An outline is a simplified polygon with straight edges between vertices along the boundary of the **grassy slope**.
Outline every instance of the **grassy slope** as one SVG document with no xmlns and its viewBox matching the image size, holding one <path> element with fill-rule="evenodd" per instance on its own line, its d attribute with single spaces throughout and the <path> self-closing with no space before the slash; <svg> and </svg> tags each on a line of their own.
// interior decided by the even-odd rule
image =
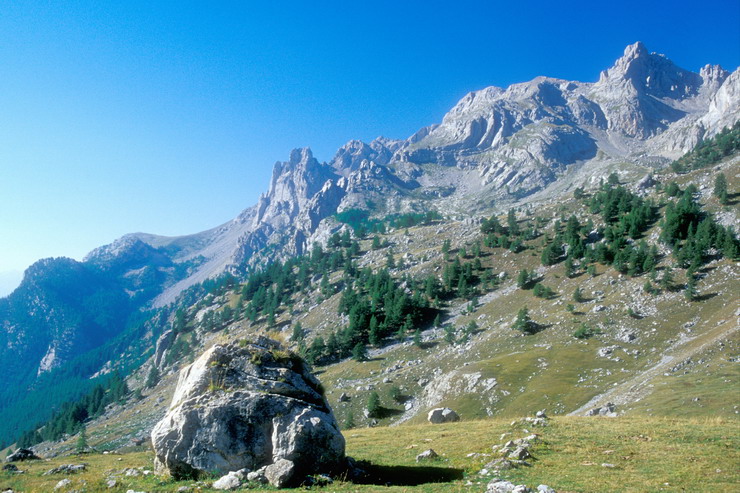
<svg viewBox="0 0 740 493">
<path fill-rule="evenodd" d="M 560 492 L 591 491 L 732 491 L 740 482 L 740 473 L 737 468 L 740 457 L 740 429 L 736 420 L 712 419 L 624 418 L 615 419 L 563 417 L 550 419 L 550 426 L 528 430 L 540 434 L 541 442 L 533 448 L 532 466 L 501 473 L 501 477 L 533 487 L 545 483 Z M 334 483 L 320 491 L 384 491 L 435 492 L 482 491 L 492 475 L 478 475 L 484 464 L 492 459 L 491 446 L 528 434 L 519 423 L 513 427 L 509 420 L 493 419 L 441 425 L 415 425 L 358 429 L 345 432 L 348 454 L 359 460 L 370 462 L 375 484 Z M 119 455 L 96 454 L 20 464 L 25 473 L 20 475 L 0 474 L 0 489 L 11 488 L 17 491 L 52 491 L 57 482 L 65 476 L 42 476 L 43 472 L 61 464 L 85 462 L 89 470 L 71 477 L 73 488 L 85 487 L 85 491 L 174 491 L 193 482 L 175 482 L 151 476 L 130 477 L 121 473 L 126 468 L 152 469 L 152 455 L 149 451 Z M 421 466 L 415 462 L 415 455 L 432 447 L 442 459 Z M 117 487 L 108 490 L 104 482 L 111 477 L 117 478 Z M 205 491 L 209 491 L 209 482 L 199 484 Z M 613 468 L 602 467 L 603 463 L 613 464 Z M 384 486 L 388 481 L 395 486 Z"/>
<path fill-rule="evenodd" d="M 481 446 L 478 439 L 467 439 L 478 422 L 468 421 L 491 416 L 509 419 L 546 408 L 551 415 L 565 415 L 588 405 L 613 400 L 625 417 L 615 420 L 559 420 L 548 432 L 562 429 L 560 448 L 567 451 L 575 445 L 598 437 L 639 436 L 615 431 L 622 425 L 637 430 L 641 421 L 677 433 L 690 430 L 721 437 L 721 429 L 729 429 L 736 443 L 738 429 L 736 387 L 739 378 L 740 342 L 736 312 L 740 265 L 723 259 L 710 264 L 698 286 L 704 301 L 688 303 L 680 291 L 651 296 L 641 290 L 645 277 L 630 278 L 600 266 L 596 278 L 582 273 L 571 279 L 564 277 L 562 265 L 540 269 L 544 284 L 557 290 L 558 297 L 546 301 L 516 287 L 513 279 L 520 268 L 540 268 L 539 248 L 518 253 L 484 249 L 483 265 L 510 275 L 497 291 L 480 297 L 481 303 L 472 314 L 463 313 L 464 301 L 454 301 L 446 309 L 448 323 L 461 328 L 474 319 L 482 329 L 467 342 L 449 346 L 439 328 L 424 331 L 425 349 L 416 348 L 408 341 L 373 352 L 370 362 L 359 363 L 349 360 L 317 370 L 341 424 L 351 418 L 359 428 L 369 424 L 363 415 L 369 387 L 378 391 L 387 413 L 381 425 L 407 418 L 413 426 L 423 423 L 428 408 L 449 404 L 467 420 L 464 427 L 452 426 L 446 439 Z M 133 435 L 145 436 L 154 416 L 164 411 L 177 379 L 175 366 L 156 389 L 143 391 L 145 398 L 88 425 L 89 442 L 101 450 L 122 448 Z M 479 236 L 476 225 L 455 222 L 388 233 L 397 258 L 407 252 L 412 254 L 407 271 L 413 275 L 440 274 L 442 239 L 451 238 L 453 249 L 470 244 Z M 336 313 L 338 295 L 319 303 L 315 294 L 296 297 L 293 314 L 283 313 L 278 320 L 284 331 L 269 333 L 286 340 L 291 324 L 298 320 L 315 336 L 342 325 Z M 412 444 L 414 435 L 430 428 L 403 426 L 391 429 L 354 429 L 347 432 L 351 455 L 383 463 L 382 445 L 368 446 L 366 440 L 391 440 L 386 452 L 399 461 L 398 437 L 407 436 Z M 709 211 L 737 219 L 737 196 L 731 206 L 721 207 L 710 193 L 716 167 L 677 177 L 683 186 L 690 181 L 705 186 L 701 201 Z M 204 345 L 265 330 L 262 325 L 239 321 L 224 331 L 201 335 Z M 547 328 L 534 336 L 522 336 L 510 328 L 516 310 L 527 305 L 533 319 Z M 584 211 L 578 203 L 570 199 L 538 205 L 533 213 L 551 217 Z M 576 467 L 574 484 L 551 482 L 576 491 L 587 491 L 585 475 L 604 476 L 600 465 L 591 473 Z M 575 340 L 571 334 L 582 321 L 600 328 L 603 333 L 586 341 Z M 739 158 L 722 165 L 732 190 L 740 189 Z M 384 265 L 385 250 L 371 252 L 366 240 L 359 265 Z M 724 449 L 688 441 L 698 455 L 715 454 L 718 461 L 725 461 Z M 640 468 L 661 468 L 661 452 L 645 449 Z M 576 304 L 576 315 L 566 312 L 574 287 L 580 286 L 589 301 Z M 413 409 L 404 415 L 404 405 L 390 400 L 391 386 L 399 386 Z M 615 339 L 621 329 L 630 329 L 639 336 L 635 342 L 625 343 Z M 597 357 L 598 348 L 618 346 L 609 358 Z M 64 444 L 53 445 L 54 453 L 74 448 L 74 437 Z M 505 424 L 497 420 L 479 426 L 499 430 Z M 352 395 L 350 403 L 337 402 L 342 391 Z M 655 420 L 649 416 L 682 417 L 682 421 Z M 150 455 L 129 456 L 145 465 Z M 628 305 L 641 315 L 635 319 L 627 314 Z M 676 283 L 683 282 L 682 271 L 675 271 Z M 483 383 L 495 379 L 496 385 L 488 389 Z M 594 435 L 578 438 L 579 429 Z M 456 491 L 463 488 L 459 482 L 448 486 Z M 705 417 L 717 417 L 720 421 L 704 422 Z M 420 378 L 430 381 L 425 387 L 419 384 Z M 365 455 L 362 446 L 375 450 Z M 600 304 L 605 311 L 593 311 Z M 672 261 L 668 255 L 661 265 Z M 138 380 L 145 378 L 146 367 Z M 535 470 L 548 463 L 541 461 Z"/>
</svg>

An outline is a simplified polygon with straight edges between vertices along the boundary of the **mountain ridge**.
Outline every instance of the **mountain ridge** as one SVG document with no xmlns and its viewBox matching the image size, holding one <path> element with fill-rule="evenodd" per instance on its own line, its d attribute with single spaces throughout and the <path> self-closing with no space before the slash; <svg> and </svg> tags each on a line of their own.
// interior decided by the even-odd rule
<svg viewBox="0 0 740 493">
<path fill-rule="evenodd" d="M 192 276 L 192 284 L 223 270 L 237 274 L 267 258 L 260 251 L 268 247 L 284 257 L 305 252 L 312 243 L 324 240 L 341 225 L 329 220 L 334 213 L 354 207 L 375 213 L 412 211 L 422 202 L 447 209 L 467 210 L 481 207 L 480 197 L 488 197 L 506 204 L 541 191 L 566 176 L 569 169 L 585 163 L 606 175 L 609 166 L 629 158 L 639 161 L 648 169 L 665 165 L 694 146 L 701 138 L 710 137 L 740 119 L 740 68 L 731 73 L 716 65 L 705 65 L 698 74 L 682 69 L 661 54 L 649 53 L 641 41 L 629 46 L 611 68 L 602 71 L 597 82 L 588 83 L 543 77 L 501 88 L 492 86 L 468 93 L 445 115 L 441 123 L 423 128 L 404 141 L 378 138 L 367 144 L 353 139 L 339 149 L 330 161 L 319 164 L 308 148 L 293 150 L 288 161 L 275 163 L 269 187 L 254 206 L 246 209 L 234 220 L 219 227 L 229 231 L 217 252 L 205 250 L 209 271 Z M 171 301 L 191 281 L 186 279 L 163 293 L 155 302 L 161 305 Z M 429 170 L 428 163 L 440 163 L 447 171 Z M 366 185 L 369 178 L 376 178 L 375 189 Z"/>
<path fill-rule="evenodd" d="M 292 150 L 288 160 L 276 162 L 267 192 L 232 220 L 200 233 L 171 237 L 135 232 L 90 252 L 81 263 L 63 259 L 41 261 L 26 271 L 30 281 L 0 302 L 5 341 L 0 356 L 5 357 L 18 346 L 7 338 L 23 330 L 19 313 L 53 291 L 42 286 L 32 293 L 30 280 L 45 269 L 57 270 L 70 279 L 68 292 L 80 291 L 77 299 L 61 300 L 59 306 L 43 306 L 32 334 L 24 334 L 41 350 L 28 354 L 27 375 L 37 375 L 64 364 L 89 346 L 75 344 L 91 331 L 112 336 L 124 329 L 121 321 L 99 329 L 91 313 L 98 298 L 108 296 L 121 302 L 120 318 L 142 309 L 169 307 L 159 324 L 165 326 L 179 294 L 225 273 L 240 277 L 273 261 L 308 253 L 314 245 L 325 245 L 333 235 L 350 229 L 336 215 L 357 209 L 373 217 L 438 209 L 449 217 L 462 219 L 501 211 L 513 205 L 540 206 L 585 185 L 593 186 L 616 170 L 635 179 L 665 167 L 679 152 L 740 119 L 740 68 L 731 73 L 717 66 L 705 66 L 699 74 L 680 69 L 663 56 L 649 53 L 642 43 L 635 43 L 593 84 L 543 77 L 504 88 L 489 87 L 467 94 L 446 114 L 441 123 L 422 128 L 406 140 L 378 138 L 368 143 L 351 139 L 327 162 L 319 162 L 308 148 Z M 88 297 L 75 287 L 84 283 L 101 288 Z M 104 340 L 91 335 L 87 342 Z"/>
</svg>

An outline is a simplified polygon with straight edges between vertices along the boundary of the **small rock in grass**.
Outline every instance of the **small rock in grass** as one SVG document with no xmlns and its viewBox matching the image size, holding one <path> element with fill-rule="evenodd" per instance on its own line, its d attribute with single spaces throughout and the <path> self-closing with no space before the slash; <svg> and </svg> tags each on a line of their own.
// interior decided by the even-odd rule
<svg viewBox="0 0 740 493">
<path fill-rule="evenodd" d="M 63 473 L 67 474 L 71 474 L 83 471 L 86 469 L 86 466 L 83 464 L 74 465 L 76 464 L 67 464 L 49 470 L 43 474 L 43 476 Z"/>
<path fill-rule="evenodd" d="M 227 474 L 223 476 L 213 483 L 213 488 L 219 490 L 232 490 L 237 488 L 241 486 L 241 474 L 232 471 Z"/>
<path fill-rule="evenodd" d="M 69 487 L 72 483 L 73 482 L 69 479 L 61 479 L 56 485 L 54 489 L 56 490 L 63 489 Z"/>
<path fill-rule="evenodd" d="M 510 459 L 519 460 L 523 460 L 528 458 L 531 456 L 527 448 L 523 447 L 517 447 L 512 453 L 508 455 L 509 460 Z"/>
<path fill-rule="evenodd" d="M 437 453 L 432 449 L 429 449 L 425 451 L 416 456 L 416 462 L 418 462 L 437 459 L 439 457 Z"/>
</svg>

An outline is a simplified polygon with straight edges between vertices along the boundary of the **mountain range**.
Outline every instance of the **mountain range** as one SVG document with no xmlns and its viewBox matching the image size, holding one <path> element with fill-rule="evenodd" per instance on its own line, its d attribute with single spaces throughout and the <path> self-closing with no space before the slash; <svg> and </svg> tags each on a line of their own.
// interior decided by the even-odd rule
<svg viewBox="0 0 740 493">
<path fill-rule="evenodd" d="M 651 53 L 639 42 L 629 46 L 613 66 L 603 71 L 595 83 L 541 77 L 505 88 L 489 87 L 467 94 L 436 124 L 423 128 L 404 141 L 380 137 L 368 143 L 352 140 L 340 148 L 329 162 L 319 162 L 308 148 L 292 150 L 287 161 L 275 163 L 268 190 L 233 220 L 209 230 L 175 238 L 135 232 L 89 253 L 81 262 L 64 258 L 41 260 L 28 269 L 19 288 L 0 301 L 0 371 L 13 382 L 0 396 L 0 415 L 18 405 L 22 394 L 48 389 L 38 382 L 46 375 L 76 363 L 76 383 L 98 373 L 111 358 L 110 342 L 124 337 L 128 344 L 146 333 L 155 340 L 164 331 L 178 296 L 226 273 L 239 279 L 272 261 L 289 259 L 310 252 L 313 245 L 326 243 L 333 234 L 344 229 L 336 215 L 353 211 L 371 217 L 436 210 L 453 219 L 475 218 L 517 206 L 552 201 L 581 187 L 593 187 L 613 171 L 630 180 L 663 169 L 678 157 L 740 119 L 740 68 L 730 72 L 716 65 L 706 65 L 697 73 L 680 68 L 663 55 Z M 163 309 L 157 321 L 141 322 L 143 311 Z M 141 359 L 151 356 L 155 348 L 142 349 Z"/>
</svg>

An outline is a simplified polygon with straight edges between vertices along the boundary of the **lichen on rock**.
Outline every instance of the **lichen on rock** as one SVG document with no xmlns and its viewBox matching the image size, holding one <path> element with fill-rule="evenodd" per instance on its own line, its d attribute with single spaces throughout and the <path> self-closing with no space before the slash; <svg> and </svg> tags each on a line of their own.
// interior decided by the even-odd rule
<svg viewBox="0 0 740 493">
<path fill-rule="evenodd" d="M 152 443 L 156 454 L 155 463 L 158 474 L 169 474 L 178 479 L 198 477 L 205 473 L 224 473 L 242 470 L 251 471 L 283 461 L 294 463 L 291 479 L 280 478 L 282 485 L 299 482 L 305 475 L 338 471 L 345 466 L 345 442 L 319 383 L 301 359 L 274 341 L 261 337 L 255 341 L 215 345 L 189 366 L 183 369 L 169 411 L 152 431 Z"/>
</svg>

